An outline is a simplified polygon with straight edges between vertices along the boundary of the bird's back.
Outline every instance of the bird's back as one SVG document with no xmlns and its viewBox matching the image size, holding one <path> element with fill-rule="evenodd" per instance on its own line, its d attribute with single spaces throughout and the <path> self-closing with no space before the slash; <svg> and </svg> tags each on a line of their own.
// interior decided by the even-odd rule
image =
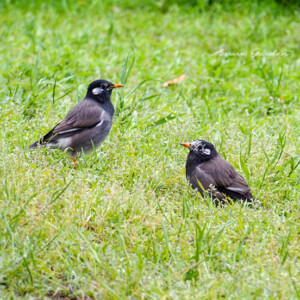
<svg viewBox="0 0 300 300">
<path fill-rule="evenodd" d="M 201 192 L 203 193 L 202 189 L 199 183 L 199 181 L 205 190 L 215 187 L 216 191 L 212 194 L 220 200 L 225 200 L 224 195 L 233 199 L 234 200 L 253 201 L 253 197 L 250 191 L 250 187 L 244 178 L 224 159 L 218 155 L 210 160 L 202 163 L 197 164 L 187 163 L 186 173 L 189 180 L 193 188 L 197 188 Z"/>
</svg>

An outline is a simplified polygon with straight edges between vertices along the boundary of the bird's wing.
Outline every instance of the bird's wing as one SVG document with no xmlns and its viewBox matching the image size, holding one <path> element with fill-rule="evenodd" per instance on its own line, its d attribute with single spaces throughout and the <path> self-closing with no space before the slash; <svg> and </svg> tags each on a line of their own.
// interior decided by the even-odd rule
<svg viewBox="0 0 300 300">
<path fill-rule="evenodd" d="M 248 184 L 244 178 L 224 159 L 220 156 L 218 156 L 206 163 L 201 166 L 201 169 L 212 177 L 214 178 L 216 188 L 220 188 L 226 192 L 226 191 L 230 192 L 231 191 L 238 194 L 242 195 L 242 196 L 250 192 L 250 188 Z"/>
<path fill-rule="evenodd" d="M 193 189 L 198 188 L 199 191 L 201 191 L 203 186 L 204 190 L 205 190 L 209 189 L 210 185 L 216 185 L 216 183 L 214 179 L 210 174 L 205 171 L 199 166 L 194 169 L 194 170 L 190 175 L 188 179 L 192 185 Z M 202 184 L 202 188 L 201 186 Z"/>
<path fill-rule="evenodd" d="M 209 191 L 211 194 L 213 198 L 217 198 L 220 200 L 224 200 L 225 198 L 222 194 L 218 189 L 216 189 L 217 184 L 215 180 L 212 175 L 208 172 L 202 169 L 200 164 L 200 166 L 197 166 L 191 174 L 189 180 L 191 184 L 193 189 L 197 189 L 203 196 L 203 191 Z"/>
<path fill-rule="evenodd" d="M 73 108 L 64 119 L 59 122 L 55 127 L 40 139 L 39 143 L 42 144 L 48 143 L 49 141 L 53 141 L 58 138 L 69 136 L 88 128 L 98 125 L 105 120 L 102 119 L 104 111 L 95 101 L 86 99 L 73 107 Z"/>
</svg>

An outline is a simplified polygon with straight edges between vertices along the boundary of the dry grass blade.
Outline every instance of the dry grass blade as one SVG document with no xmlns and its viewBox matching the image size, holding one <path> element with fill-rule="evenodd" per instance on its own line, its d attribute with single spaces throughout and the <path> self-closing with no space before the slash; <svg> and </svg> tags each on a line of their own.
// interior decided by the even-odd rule
<svg viewBox="0 0 300 300">
<path fill-rule="evenodd" d="M 163 88 L 164 86 L 165 88 L 171 85 L 172 85 L 178 84 L 182 82 L 186 79 L 187 76 L 184 74 L 178 77 L 168 81 L 163 84 Z"/>
</svg>

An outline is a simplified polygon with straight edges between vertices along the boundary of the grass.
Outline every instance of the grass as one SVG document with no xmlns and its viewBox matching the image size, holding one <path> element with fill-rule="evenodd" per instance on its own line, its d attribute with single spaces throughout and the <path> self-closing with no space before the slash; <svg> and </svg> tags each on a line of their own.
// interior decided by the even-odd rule
<svg viewBox="0 0 300 300">
<path fill-rule="evenodd" d="M 208 7 L 170 6 L 138 2 L 108 2 L 92 3 L 63 1 L 61 6 L 54 2 L 7 2 L 1 4 L 0 85 L 0 154 L 1 194 L 0 211 L 0 298 L 5 299 L 168 299 L 296 299 L 300 297 L 299 274 L 299 123 L 300 72 L 299 47 L 299 10 L 281 7 L 278 3 L 246 4 L 225 9 L 217 3 Z M 113 92 L 112 101 L 116 108 L 113 129 L 105 142 L 95 153 L 81 158 L 78 172 L 74 169 L 73 162 L 60 151 L 26 151 L 22 150 L 53 127 L 84 96 L 88 83 L 99 78 L 126 83 L 125 88 Z M 253 209 L 237 204 L 219 208 L 194 193 L 186 181 L 184 171 L 187 152 L 178 143 L 192 141 L 200 137 L 214 143 L 219 151 L 249 182 L 254 195 L 267 209 Z M 162 83 L 186 73 L 187 79 L 181 84 L 164 89 Z M 286 52 L 286 56 L 254 56 L 250 53 L 259 47 L 262 53 L 277 51 Z M 233 53 L 248 52 L 247 56 L 220 56 L 212 54 L 221 49 Z"/>
</svg>

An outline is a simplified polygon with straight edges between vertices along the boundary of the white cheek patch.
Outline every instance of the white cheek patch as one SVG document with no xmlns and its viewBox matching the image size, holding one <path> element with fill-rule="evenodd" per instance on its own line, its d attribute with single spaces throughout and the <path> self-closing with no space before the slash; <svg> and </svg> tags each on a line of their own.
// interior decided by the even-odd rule
<svg viewBox="0 0 300 300">
<path fill-rule="evenodd" d="M 197 140 L 195 142 L 194 140 L 191 144 L 192 146 L 196 148 L 200 148 L 202 145 L 201 141 Z"/>
<path fill-rule="evenodd" d="M 98 87 L 96 89 L 95 87 L 92 91 L 92 92 L 94 95 L 98 95 L 104 90 Z"/>
<path fill-rule="evenodd" d="M 210 155 L 211 152 L 210 149 L 204 149 L 203 148 L 202 153 L 206 155 Z"/>
</svg>

